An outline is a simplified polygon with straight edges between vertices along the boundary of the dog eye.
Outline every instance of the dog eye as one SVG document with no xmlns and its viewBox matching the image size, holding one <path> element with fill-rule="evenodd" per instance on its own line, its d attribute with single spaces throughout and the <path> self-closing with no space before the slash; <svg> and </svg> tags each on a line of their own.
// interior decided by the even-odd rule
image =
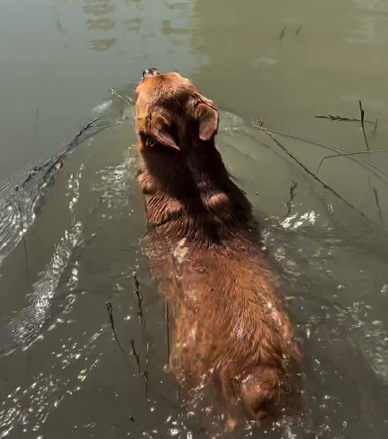
<svg viewBox="0 0 388 439">
<path fill-rule="evenodd" d="M 145 141 L 145 145 L 148 147 L 150 147 L 154 146 L 154 142 L 152 141 L 151 137 L 146 137 Z"/>
<path fill-rule="evenodd" d="M 151 147 L 155 144 L 154 143 L 152 140 L 151 136 L 148 135 L 142 131 L 139 133 L 140 139 L 147 147 Z"/>
</svg>

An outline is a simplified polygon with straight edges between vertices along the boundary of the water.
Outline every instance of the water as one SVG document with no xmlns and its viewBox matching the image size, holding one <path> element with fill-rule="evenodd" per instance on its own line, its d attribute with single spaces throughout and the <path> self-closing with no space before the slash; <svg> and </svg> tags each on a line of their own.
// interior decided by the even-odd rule
<svg viewBox="0 0 388 439">
<path fill-rule="evenodd" d="M 264 238 L 284 270 L 280 281 L 304 344 L 309 414 L 302 419 L 286 420 L 272 432 L 238 431 L 235 437 L 314 438 L 386 438 L 388 430 L 388 337 L 387 214 L 388 152 L 326 160 L 317 175 L 368 218 L 355 212 L 303 171 L 252 122 L 259 117 L 280 142 L 314 173 L 322 156 L 366 150 L 359 123 L 315 119 L 313 114 L 360 118 L 358 99 L 362 100 L 366 121 L 379 121 L 375 134 L 373 123 L 364 125 L 371 151 L 387 148 L 387 99 L 385 81 L 387 76 L 388 8 L 386 1 L 233 1 L 91 0 L 16 2 L 3 0 L 0 5 L 1 97 L 0 122 L 2 137 L 0 172 L 0 198 L 11 200 L 12 215 L 3 209 L 1 219 L 2 234 L 0 258 L 0 438 L 104 438 L 108 437 L 205 438 L 195 415 L 187 417 L 179 405 L 172 377 L 163 371 L 168 357 L 164 312 L 138 244 L 144 230 L 143 202 L 135 183 L 133 108 L 108 93 L 110 86 L 129 97 L 143 68 L 153 66 L 162 71 L 177 70 L 191 79 L 220 106 L 221 124 L 218 145 L 229 169 L 249 197 L 261 218 Z M 32 215 L 30 199 L 23 198 L 27 191 L 14 191 L 34 164 L 44 163 L 57 152 L 61 142 L 69 142 L 87 122 L 104 114 L 100 128 L 87 131 L 58 169 Z M 139 280 L 147 329 L 144 337 L 137 314 L 134 273 Z M 147 397 L 144 376 L 139 376 L 131 341 L 140 359 L 141 370 L 148 367 Z M 117 341 L 110 326 L 106 302 L 112 305 Z M 287 204 L 294 181 L 297 185 L 289 214 Z M 37 194 L 43 188 L 29 184 Z"/>
</svg>

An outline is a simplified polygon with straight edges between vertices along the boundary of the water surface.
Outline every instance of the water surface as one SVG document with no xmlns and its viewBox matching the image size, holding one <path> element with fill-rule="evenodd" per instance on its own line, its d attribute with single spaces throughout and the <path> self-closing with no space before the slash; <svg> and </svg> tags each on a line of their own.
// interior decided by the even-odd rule
<svg viewBox="0 0 388 439">
<path fill-rule="evenodd" d="M 59 438 L 154 437 L 205 438 L 196 414 L 189 417 L 179 403 L 172 377 L 163 370 L 167 360 L 167 332 L 163 309 L 139 245 L 144 228 L 143 202 L 135 183 L 133 107 L 108 93 L 110 86 L 129 98 L 143 68 L 154 66 L 163 71 L 177 70 L 191 79 L 220 106 L 221 125 L 217 144 L 231 173 L 246 192 L 260 217 L 265 241 L 282 269 L 280 283 L 304 346 L 307 382 L 308 414 L 301 419 L 285 420 L 272 431 L 238 431 L 235 437 L 334 438 L 387 438 L 388 429 L 388 336 L 387 213 L 388 153 L 381 152 L 327 160 L 317 175 L 358 210 L 352 209 L 317 182 L 286 154 L 253 122 L 258 118 L 295 157 L 315 174 L 322 156 L 367 150 L 359 123 L 315 119 L 313 115 L 330 115 L 360 119 L 359 99 L 365 111 L 365 129 L 370 150 L 384 150 L 387 137 L 387 101 L 385 82 L 387 76 L 388 4 L 382 1 L 253 1 L 217 0 L 173 1 L 151 0 L 38 0 L 34 2 L 3 0 L 0 6 L 1 97 L 0 122 L 2 137 L 0 171 L 2 212 L 0 216 L 0 437 Z M 104 116 L 72 144 L 72 154 L 56 162 L 47 161 L 89 121 Z M 35 168 L 36 174 L 22 186 L 32 167 L 40 164 L 55 163 L 38 204 L 35 199 L 43 190 L 40 178 L 49 167 Z M 146 327 L 144 334 L 139 320 L 134 274 L 139 282 Z M 117 340 L 110 324 L 106 303 L 111 303 Z M 146 376 L 139 374 L 133 345 Z M 290 203 L 290 188 L 297 183 Z"/>
</svg>

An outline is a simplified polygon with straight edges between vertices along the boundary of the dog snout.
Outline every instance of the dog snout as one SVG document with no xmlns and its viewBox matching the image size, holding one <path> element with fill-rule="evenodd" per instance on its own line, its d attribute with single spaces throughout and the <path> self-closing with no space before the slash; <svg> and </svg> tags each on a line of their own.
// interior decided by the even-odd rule
<svg viewBox="0 0 388 439">
<path fill-rule="evenodd" d="M 152 67 L 151 68 L 147 68 L 143 71 L 142 75 L 142 79 L 143 79 L 150 76 L 155 76 L 160 74 L 158 70 L 156 68 Z"/>
</svg>

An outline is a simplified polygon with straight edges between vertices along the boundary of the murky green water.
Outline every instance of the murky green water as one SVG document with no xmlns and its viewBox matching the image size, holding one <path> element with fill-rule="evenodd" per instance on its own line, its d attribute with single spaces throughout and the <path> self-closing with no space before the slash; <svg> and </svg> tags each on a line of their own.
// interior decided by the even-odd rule
<svg viewBox="0 0 388 439">
<path fill-rule="evenodd" d="M 381 0 L 349 1 L 265 0 L 197 0 L 183 1 L 141 0 L 20 0 L 0 2 L 0 125 L 1 129 L 0 198 L 2 205 L 0 222 L 0 438 L 104 438 L 108 437 L 205 438 L 198 422 L 180 408 L 172 377 L 163 371 L 168 356 L 164 312 L 138 243 L 144 230 L 143 203 L 133 178 L 135 169 L 132 109 L 108 93 L 111 86 L 128 96 L 144 68 L 154 66 L 163 71 L 177 70 L 191 79 L 220 106 L 221 124 L 218 144 L 227 165 L 258 211 L 267 244 L 284 270 L 280 281 L 304 344 L 309 412 L 303 419 L 287 420 L 270 432 L 246 430 L 237 432 L 235 437 L 314 438 L 387 438 L 388 429 L 388 236 L 386 224 L 388 213 L 388 153 L 382 152 L 326 160 L 317 174 L 360 212 L 349 207 L 311 177 L 252 122 L 258 117 L 293 155 L 315 174 L 322 156 L 367 150 L 359 123 L 312 118 L 318 114 L 360 119 L 359 99 L 365 111 L 365 130 L 370 150 L 387 150 L 388 100 L 385 84 L 388 71 L 388 3 Z M 56 153 L 61 142 L 69 142 L 88 121 L 105 113 L 104 129 L 87 132 L 63 166 L 33 215 L 25 197 L 28 187 L 9 179 L 20 169 L 43 162 Z M 140 283 L 147 330 L 143 335 L 137 313 L 133 272 Z M 139 376 L 131 341 L 140 359 L 141 371 L 148 367 L 147 396 L 144 375 Z M 118 342 L 113 335 L 105 302 L 111 302 Z M 297 183 L 289 212 L 290 188 Z M 22 240 L 19 231 L 29 225 Z"/>
</svg>

